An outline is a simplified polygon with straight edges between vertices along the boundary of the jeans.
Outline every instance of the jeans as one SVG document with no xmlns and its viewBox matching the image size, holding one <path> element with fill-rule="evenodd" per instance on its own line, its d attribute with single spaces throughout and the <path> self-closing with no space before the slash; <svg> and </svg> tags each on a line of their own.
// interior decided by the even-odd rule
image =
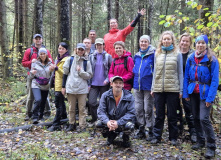
<svg viewBox="0 0 221 160">
<path fill-rule="evenodd" d="M 48 92 L 50 91 L 46 90 L 41 90 L 38 88 L 32 88 L 32 91 L 34 96 L 35 102 L 34 100 L 33 116 L 32 115 L 33 119 L 39 119 L 43 118 L 44 110 L 46 101 L 47 101 Z"/>
</svg>

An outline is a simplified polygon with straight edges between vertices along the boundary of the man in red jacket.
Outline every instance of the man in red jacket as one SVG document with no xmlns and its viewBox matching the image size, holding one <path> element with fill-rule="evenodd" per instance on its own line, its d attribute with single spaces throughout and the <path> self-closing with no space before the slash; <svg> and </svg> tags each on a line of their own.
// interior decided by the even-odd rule
<svg viewBox="0 0 221 160">
<path fill-rule="evenodd" d="M 138 14 L 132 23 L 130 24 L 125 28 L 121 30 L 118 29 L 118 23 L 116 19 L 111 19 L 109 20 L 110 24 L 110 28 L 109 33 L 108 33 L 104 35 L 105 47 L 105 51 L 111 55 L 113 59 L 114 57 L 115 59 L 115 50 L 113 44 L 117 41 L 121 41 L 125 42 L 126 38 L 127 35 L 131 32 L 132 32 L 137 23 L 142 15 L 144 15 L 146 10 L 145 9 L 141 9 L 143 10 L 138 11 Z"/>
<path fill-rule="evenodd" d="M 25 119 L 26 121 L 30 119 L 32 115 L 32 107 L 34 99 L 33 94 L 31 88 L 32 79 L 29 78 L 29 72 L 31 68 L 31 64 L 36 61 L 37 61 L 38 53 L 38 49 L 42 48 L 40 47 L 45 47 L 42 44 L 43 41 L 42 36 L 41 34 L 35 34 L 33 37 L 33 42 L 32 46 L 25 51 L 22 61 L 22 65 L 27 68 L 28 72 L 27 81 L 27 92 L 26 111 L 26 115 Z M 46 104 L 46 112 L 47 116 L 50 116 L 50 108 L 49 104 Z M 49 59 L 52 61 L 53 61 L 51 55 L 49 51 L 47 49 Z"/>
</svg>

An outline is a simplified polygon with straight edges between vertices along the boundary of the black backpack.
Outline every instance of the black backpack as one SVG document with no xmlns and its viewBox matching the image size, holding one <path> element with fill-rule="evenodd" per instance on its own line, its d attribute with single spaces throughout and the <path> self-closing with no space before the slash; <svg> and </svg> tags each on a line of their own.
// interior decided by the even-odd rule
<svg viewBox="0 0 221 160">
<path fill-rule="evenodd" d="M 113 63 L 114 65 L 114 69 L 116 65 L 124 64 L 124 68 L 128 71 L 127 65 L 128 59 L 130 56 L 126 56 L 128 57 L 124 58 L 124 63 L 119 63 L 117 64 L 115 63 L 116 59 L 114 59 Z M 132 78 L 131 79 L 126 82 L 131 85 L 133 89 L 133 85 L 134 77 Z"/>
</svg>

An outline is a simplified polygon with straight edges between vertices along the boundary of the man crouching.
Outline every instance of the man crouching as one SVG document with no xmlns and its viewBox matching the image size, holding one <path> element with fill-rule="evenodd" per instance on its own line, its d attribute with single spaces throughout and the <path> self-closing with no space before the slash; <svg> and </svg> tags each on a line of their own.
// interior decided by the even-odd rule
<svg viewBox="0 0 221 160">
<path fill-rule="evenodd" d="M 111 82 L 112 89 L 110 89 L 104 93 L 102 95 L 99 106 L 97 112 L 98 117 L 98 121 L 96 123 L 96 127 L 101 131 L 104 138 L 108 137 L 107 138 L 107 145 L 111 145 L 116 137 L 120 132 L 123 132 L 123 146 L 126 147 L 130 147 L 129 135 L 134 129 L 135 113 L 134 98 L 132 94 L 128 91 L 124 89 L 123 90 L 124 85 L 123 78 L 119 76 L 114 76 L 116 77 L 112 77 Z"/>
</svg>

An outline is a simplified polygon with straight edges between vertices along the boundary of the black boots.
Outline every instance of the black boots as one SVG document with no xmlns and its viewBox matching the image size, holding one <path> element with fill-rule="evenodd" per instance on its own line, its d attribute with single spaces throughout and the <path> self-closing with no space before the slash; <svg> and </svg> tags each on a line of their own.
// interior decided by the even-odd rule
<svg viewBox="0 0 221 160">
<path fill-rule="evenodd" d="M 207 148 L 206 152 L 204 156 L 206 157 L 204 158 L 209 158 L 207 159 L 214 157 L 215 157 L 215 149 L 213 148 Z"/>
<path fill-rule="evenodd" d="M 68 133 L 68 131 L 72 131 L 76 130 L 76 124 L 69 124 L 69 126 L 66 130 Z"/>
</svg>

